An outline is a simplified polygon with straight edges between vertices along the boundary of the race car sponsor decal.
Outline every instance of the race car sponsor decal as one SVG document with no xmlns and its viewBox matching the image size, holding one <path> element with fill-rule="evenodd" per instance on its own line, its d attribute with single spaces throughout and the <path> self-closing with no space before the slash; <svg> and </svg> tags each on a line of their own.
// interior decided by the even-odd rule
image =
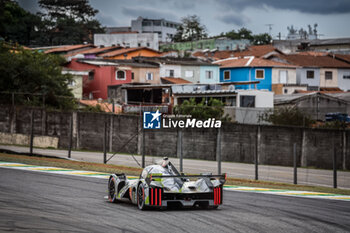
<svg viewBox="0 0 350 233">
<path fill-rule="evenodd" d="M 224 190 L 227 191 L 250 192 L 276 195 L 297 197 L 312 198 L 326 199 L 337 200 L 350 201 L 350 195 L 346 195 L 326 193 L 318 192 L 302 191 L 298 191 L 278 189 L 274 189 L 254 187 L 249 187 L 229 185 L 224 185 Z M 24 164 L 20 163 L 6 162 L 0 162 L 0 167 L 7 168 L 17 169 L 30 171 L 51 173 L 58 174 L 80 176 L 108 179 L 110 175 L 109 173 L 97 172 L 91 171 L 75 170 L 66 168 L 62 168 L 42 166 Z M 128 179 L 138 179 L 138 176 L 127 176 Z"/>
</svg>

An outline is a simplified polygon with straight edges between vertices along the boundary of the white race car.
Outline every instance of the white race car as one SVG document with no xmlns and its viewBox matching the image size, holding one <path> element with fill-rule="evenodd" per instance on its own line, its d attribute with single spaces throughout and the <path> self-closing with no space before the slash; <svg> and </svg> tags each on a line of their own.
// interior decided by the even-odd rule
<svg viewBox="0 0 350 233">
<path fill-rule="evenodd" d="M 108 195 L 110 202 L 127 201 L 137 205 L 139 209 L 143 210 L 149 207 L 154 207 L 161 208 L 174 205 L 180 205 L 186 207 L 199 206 L 204 208 L 211 207 L 216 208 L 223 203 L 223 185 L 226 180 L 226 174 L 220 175 L 203 174 L 199 175 L 188 175 L 180 174 L 168 159 L 164 158 L 159 164 L 147 166 L 142 172 L 138 179 L 128 179 L 125 174 L 112 174 L 109 179 L 108 184 Z"/>
</svg>

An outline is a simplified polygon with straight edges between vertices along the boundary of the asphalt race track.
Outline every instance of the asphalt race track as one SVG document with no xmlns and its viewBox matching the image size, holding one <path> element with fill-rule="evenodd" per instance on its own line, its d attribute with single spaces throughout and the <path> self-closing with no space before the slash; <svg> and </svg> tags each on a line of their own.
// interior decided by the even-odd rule
<svg viewBox="0 0 350 233">
<path fill-rule="evenodd" d="M 0 232 L 12 231 L 17 232 L 173 232 L 302 232 L 350 232 L 350 202 L 345 201 L 313 199 L 294 197 L 288 197 L 254 193 L 230 192 L 224 191 L 224 205 L 215 210 L 185 209 L 157 210 L 139 211 L 136 206 L 127 203 L 115 204 L 110 203 L 104 198 L 107 194 L 106 180 L 102 179 L 42 173 L 10 169 L 0 168 Z"/>
</svg>

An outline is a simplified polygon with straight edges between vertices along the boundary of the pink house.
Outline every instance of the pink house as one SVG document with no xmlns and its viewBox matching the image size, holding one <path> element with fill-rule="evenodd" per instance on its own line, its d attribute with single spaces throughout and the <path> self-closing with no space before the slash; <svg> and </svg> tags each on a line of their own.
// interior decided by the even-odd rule
<svg viewBox="0 0 350 233">
<path fill-rule="evenodd" d="M 108 95 L 107 91 L 109 85 L 115 85 L 127 83 L 131 83 L 131 67 L 121 65 L 116 62 L 112 61 L 99 60 L 79 59 L 74 59 L 68 63 L 66 67 L 73 70 L 82 71 L 89 71 L 89 75 L 83 76 L 83 97 L 91 99 L 99 99 L 97 98 L 107 99 Z"/>
</svg>

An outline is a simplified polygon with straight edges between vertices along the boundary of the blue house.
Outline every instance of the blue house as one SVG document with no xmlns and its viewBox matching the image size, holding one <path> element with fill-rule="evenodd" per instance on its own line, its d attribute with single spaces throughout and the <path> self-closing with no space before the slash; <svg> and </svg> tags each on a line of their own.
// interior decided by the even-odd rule
<svg viewBox="0 0 350 233">
<path fill-rule="evenodd" d="M 220 83 L 231 82 L 246 82 L 259 81 L 259 84 L 242 85 L 237 85 L 235 89 L 254 89 L 256 85 L 256 88 L 260 90 L 267 90 L 272 91 L 272 84 L 276 84 L 280 83 L 284 84 L 296 82 L 295 78 L 289 78 L 289 74 L 295 73 L 295 66 L 255 57 L 246 57 L 242 58 L 231 58 L 215 62 L 214 63 L 220 64 Z"/>
</svg>

